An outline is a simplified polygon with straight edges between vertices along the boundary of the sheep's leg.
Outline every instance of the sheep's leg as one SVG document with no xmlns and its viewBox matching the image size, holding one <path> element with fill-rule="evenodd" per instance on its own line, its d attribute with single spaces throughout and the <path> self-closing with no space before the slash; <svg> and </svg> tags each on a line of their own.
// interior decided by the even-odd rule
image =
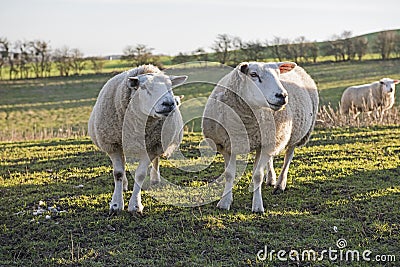
<svg viewBox="0 0 400 267">
<path fill-rule="evenodd" d="M 256 160 L 254 164 L 253 171 L 253 178 L 252 176 L 253 184 L 253 192 L 252 211 L 254 212 L 258 212 L 263 213 L 264 211 L 263 203 L 262 198 L 262 194 L 261 189 L 264 175 L 264 171 L 266 166 L 269 161 L 270 163 L 270 157 L 268 154 L 264 153 L 261 151 L 257 151 L 256 154 Z"/>
<path fill-rule="evenodd" d="M 128 181 L 126 176 L 126 172 L 124 172 L 123 179 L 123 191 L 127 191 L 128 189 Z"/>
<path fill-rule="evenodd" d="M 159 163 L 159 157 L 156 157 L 152 162 L 152 167 L 150 173 L 150 184 L 153 185 L 160 183 L 161 179 L 160 180 Z"/>
<path fill-rule="evenodd" d="M 136 212 L 134 211 L 141 213 L 143 210 L 143 206 L 141 202 L 141 188 L 147 174 L 147 169 L 151 162 L 149 158 L 145 157 L 139 161 L 139 164 L 135 172 L 135 181 L 133 189 L 133 192 L 129 202 L 128 209 L 129 212 Z"/>
<path fill-rule="evenodd" d="M 287 178 L 289 167 L 290 164 L 293 158 L 295 146 L 289 146 L 286 151 L 284 160 L 284 164 L 280 175 L 279 176 L 277 183 L 275 186 L 273 193 L 275 194 L 276 193 L 282 192 L 285 190 L 287 182 Z"/>
<path fill-rule="evenodd" d="M 273 158 L 271 155 L 270 159 L 267 164 L 267 171 L 265 177 L 265 181 L 267 186 L 272 185 L 270 186 L 275 186 L 276 184 L 276 175 L 273 164 Z"/>
<path fill-rule="evenodd" d="M 233 200 L 233 185 L 235 177 L 236 167 L 236 155 L 234 154 L 223 154 L 225 165 L 225 186 L 222 198 L 220 200 L 217 205 L 218 208 L 229 210 L 231 204 Z"/>
<path fill-rule="evenodd" d="M 122 150 L 118 150 L 120 151 L 108 154 L 112 162 L 113 168 L 113 174 L 115 186 L 112 198 L 110 205 L 110 213 L 114 213 L 123 210 L 124 206 L 123 194 L 123 190 L 127 187 L 127 180 L 125 172 L 125 159 Z"/>
<path fill-rule="evenodd" d="M 125 166 L 125 156 L 123 156 L 122 159 L 122 163 L 124 167 L 123 178 L 122 176 L 123 187 L 123 191 L 128 191 L 128 180 L 126 175 Z"/>
</svg>

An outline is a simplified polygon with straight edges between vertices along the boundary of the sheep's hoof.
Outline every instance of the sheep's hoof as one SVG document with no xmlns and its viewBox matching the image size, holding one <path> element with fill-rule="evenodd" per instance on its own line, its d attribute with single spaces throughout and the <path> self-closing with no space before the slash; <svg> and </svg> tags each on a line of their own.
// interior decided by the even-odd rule
<svg viewBox="0 0 400 267">
<path fill-rule="evenodd" d="M 119 214 L 122 210 L 122 207 L 118 207 L 120 206 L 116 203 L 112 205 L 111 204 L 109 211 L 109 215 L 115 215 Z"/>
<path fill-rule="evenodd" d="M 276 184 L 276 180 L 270 179 L 266 179 L 266 183 L 265 181 L 266 186 L 275 186 Z"/>
<path fill-rule="evenodd" d="M 252 210 L 252 212 L 257 213 L 264 213 L 264 209 L 263 206 L 258 207 L 254 207 L 253 205 Z"/>
<path fill-rule="evenodd" d="M 133 213 L 137 213 L 141 214 L 143 212 L 144 206 L 142 205 L 132 205 L 134 206 L 129 206 L 128 208 L 128 212 Z"/>
<path fill-rule="evenodd" d="M 220 200 L 217 205 L 217 208 L 225 210 L 229 210 L 230 208 L 230 204 L 228 203 L 223 202 Z"/>
<path fill-rule="evenodd" d="M 273 194 L 276 195 L 284 193 L 284 189 L 283 189 L 279 187 L 275 187 L 273 191 Z"/>
</svg>

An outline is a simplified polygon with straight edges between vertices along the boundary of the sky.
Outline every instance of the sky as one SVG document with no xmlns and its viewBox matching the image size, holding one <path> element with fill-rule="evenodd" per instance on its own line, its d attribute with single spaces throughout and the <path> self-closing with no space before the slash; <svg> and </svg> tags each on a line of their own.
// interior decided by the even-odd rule
<svg viewBox="0 0 400 267">
<path fill-rule="evenodd" d="M 400 29 L 399 0 L 274 0 L 201 0 L 197 1 L 183 0 L 19 0 L 0 0 L 0 37 L 7 38 L 10 42 L 40 40 L 49 42 L 52 49 L 64 47 L 77 48 L 87 56 L 103 56 L 121 54 L 128 45 L 143 44 L 154 49 L 152 53 L 159 54 L 175 55 L 180 52 L 189 53 L 201 47 L 210 52 L 210 47 L 218 34 L 224 33 L 239 37 L 245 41 L 261 41 L 272 40 L 275 36 L 292 39 L 303 36 L 312 41 L 324 41 L 330 39 L 334 34 L 338 35 L 345 31 L 351 31 L 354 36 L 383 30 Z"/>
</svg>

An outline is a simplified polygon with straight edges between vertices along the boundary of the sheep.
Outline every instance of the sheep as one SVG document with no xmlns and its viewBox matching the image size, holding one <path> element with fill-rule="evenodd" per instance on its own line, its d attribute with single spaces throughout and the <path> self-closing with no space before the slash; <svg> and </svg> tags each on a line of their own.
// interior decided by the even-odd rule
<svg viewBox="0 0 400 267">
<path fill-rule="evenodd" d="M 140 191 L 149 166 L 152 162 L 150 174 L 151 184 L 160 181 L 159 166 L 159 156 L 163 154 L 169 154 L 181 143 L 183 122 L 177 103 L 180 102 L 180 97 L 174 97 L 171 88 L 185 82 L 188 76 L 167 76 L 156 67 L 151 65 L 143 65 L 117 75 L 106 82 L 99 94 L 90 116 L 88 124 L 88 132 L 95 145 L 108 154 L 112 162 L 115 187 L 110 205 L 110 213 L 116 213 L 124 209 L 123 193 L 128 187 L 128 182 L 125 171 L 125 162 L 127 156 L 140 160 L 135 173 L 135 181 L 132 196 L 129 202 L 128 211 L 142 212 L 143 208 L 141 201 Z"/>
<path fill-rule="evenodd" d="M 368 84 L 361 85 L 348 87 L 343 93 L 341 99 L 340 106 L 340 110 L 342 114 L 354 114 L 356 118 L 361 112 L 370 112 L 378 110 L 383 112 L 389 109 L 393 106 L 395 99 L 395 84 L 399 84 L 399 80 L 395 80 L 387 78 L 382 78 L 381 80 Z"/>
<path fill-rule="evenodd" d="M 225 162 L 225 187 L 222 197 L 216 207 L 229 210 L 233 199 L 232 189 L 235 177 L 237 155 L 256 151 L 252 177 L 253 183 L 253 189 L 252 211 L 263 213 L 264 209 L 262 200 L 261 187 L 263 180 L 265 167 L 267 170 L 265 177 L 266 184 L 274 186 L 274 193 L 283 192 L 286 188 L 288 169 L 296 147 L 306 144 L 314 127 L 318 108 L 318 92 L 315 82 L 303 69 L 292 62 L 267 63 L 255 62 L 243 62 L 219 81 L 207 101 L 203 115 L 202 130 L 206 140 L 222 154 Z M 286 148 L 283 169 L 277 181 L 273 165 L 273 157 L 279 153 Z"/>
</svg>

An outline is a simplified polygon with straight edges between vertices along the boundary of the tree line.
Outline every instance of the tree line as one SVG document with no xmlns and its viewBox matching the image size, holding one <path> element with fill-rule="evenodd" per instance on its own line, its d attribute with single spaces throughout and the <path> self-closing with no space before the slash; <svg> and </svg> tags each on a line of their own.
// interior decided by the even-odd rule
<svg viewBox="0 0 400 267">
<path fill-rule="evenodd" d="M 175 64 L 191 61 L 216 61 L 222 64 L 235 65 L 243 61 L 258 61 L 272 58 L 279 61 L 289 60 L 298 63 L 316 63 L 320 57 L 326 57 L 333 58 L 335 62 L 351 60 L 363 60 L 367 53 L 378 53 L 381 59 L 400 58 L 400 34 L 396 31 L 385 31 L 377 33 L 373 39 L 364 36 L 353 37 L 351 31 L 345 31 L 338 35 L 334 35 L 327 41 L 323 42 L 309 41 L 306 37 L 301 36 L 292 40 L 280 37 L 275 37 L 269 41 L 244 41 L 239 37 L 226 34 L 219 34 L 210 47 L 212 53 L 208 52 L 203 48 L 199 48 L 189 53 L 182 53 L 170 58 L 170 63 Z M 85 69 L 91 69 L 96 73 L 102 71 L 105 62 L 103 57 L 85 57 L 79 49 L 64 47 L 53 50 L 48 42 L 42 40 L 9 42 L 6 38 L 0 38 L 0 79 L 3 78 L 3 70 L 7 68 L 9 78 L 47 77 L 51 75 L 52 70 L 56 70 L 60 76 L 79 75 Z M 121 59 L 135 66 L 149 63 L 161 66 L 161 56 L 152 54 L 154 49 L 142 44 L 127 46 L 123 51 Z"/>
<path fill-rule="evenodd" d="M 60 76 L 68 76 L 73 74 L 78 75 L 87 67 L 89 61 L 91 64 L 91 68 L 96 72 L 100 72 L 104 64 L 104 60 L 99 57 L 84 57 L 84 54 L 77 48 L 70 48 L 66 46 L 52 50 L 49 43 L 41 40 L 27 41 L 19 41 L 12 43 L 5 38 L 0 38 L 0 79 L 3 79 L 3 70 L 7 67 L 9 79 L 18 78 L 28 78 L 33 77 L 37 78 L 50 76 L 53 69 L 57 70 Z"/>
<path fill-rule="evenodd" d="M 211 59 L 222 64 L 235 65 L 240 62 L 245 61 L 255 61 L 272 58 L 279 61 L 288 60 L 298 63 L 316 63 L 318 58 L 323 57 L 333 58 L 335 62 L 353 60 L 363 60 L 368 53 L 374 53 L 379 54 L 380 58 L 384 60 L 392 58 L 400 58 L 400 34 L 396 31 L 384 31 L 377 34 L 375 38 L 369 40 L 366 36 L 353 37 L 351 31 L 345 31 L 338 35 L 333 35 L 328 41 L 322 42 L 310 42 L 306 37 L 301 36 L 292 40 L 285 38 L 275 37 L 270 41 L 243 41 L 239 37 L 226 34 L 219 34 L 211 46 L 213 53 L 209 54 L 205 52 L 202 48 L 197 49 L 189 54 L 180 53 L 173 59 L 173 63 L 179 63 L 194 60 L 207 60 Z"/>
</svg>

